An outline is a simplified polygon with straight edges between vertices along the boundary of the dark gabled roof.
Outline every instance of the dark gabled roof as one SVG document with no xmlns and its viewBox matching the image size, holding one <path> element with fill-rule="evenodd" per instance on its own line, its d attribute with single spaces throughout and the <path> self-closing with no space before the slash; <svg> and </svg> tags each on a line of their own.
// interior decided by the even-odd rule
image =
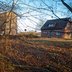
<svg viewBox="0 0 72 72">
<path fill-rule="evenodd" d="M 59 30 L 64 29 L 68 22 L 70 18 L 62 18 L 60 19 L 48 20 L 46 22 L 42 27 L 41 30 Z M 49 25 L 53 25 L 54 26 L 49 26 Z"/>
</svg>

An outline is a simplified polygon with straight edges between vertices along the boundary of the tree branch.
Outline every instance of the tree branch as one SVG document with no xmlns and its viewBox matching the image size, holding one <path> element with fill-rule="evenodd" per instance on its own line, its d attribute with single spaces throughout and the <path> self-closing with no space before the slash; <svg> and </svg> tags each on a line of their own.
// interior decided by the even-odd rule
<svg viewBox="0 0 72 72">
<path fill-rule="evenodd" d="M 67 7 L 68 10 L 69 8 L 69 10 L 72 14 L 72 9 L 68 4 L 63 1 L 65 0 L 61 0 L 62 4 L 63 2 L 63 5 Z"/>
</svg>

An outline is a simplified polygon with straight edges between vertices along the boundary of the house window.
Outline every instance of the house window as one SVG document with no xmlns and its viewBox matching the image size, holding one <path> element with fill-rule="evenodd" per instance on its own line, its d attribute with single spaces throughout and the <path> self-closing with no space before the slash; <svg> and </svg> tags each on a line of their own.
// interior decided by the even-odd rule
<svg viewBox="0 0 72 72">
<path fill-rule="evenodd" d="M 48 27 L 54 27 L 56 25 L 54 24 L 49 24 Z"/>
<path fill-rule="evenodd" d="M 43 33 L 46 34 L 48 33 L 44 31 Z"/>
<path fill-rule="evenodd" d="M 60 32 L 56 32 L 56 35 L 59 36 L 60 34 Z"/>
</svg>

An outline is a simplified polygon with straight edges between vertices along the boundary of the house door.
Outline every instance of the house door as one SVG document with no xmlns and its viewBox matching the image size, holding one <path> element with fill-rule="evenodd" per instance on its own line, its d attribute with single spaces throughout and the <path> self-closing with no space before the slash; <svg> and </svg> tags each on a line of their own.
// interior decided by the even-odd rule
<svg viewBox="0 0 72 72">
<path fill-rule="evenodd" d="M 53 33 L 54 32 L 50 31 L 50 38 L 53 37 Z"/>
</svg>

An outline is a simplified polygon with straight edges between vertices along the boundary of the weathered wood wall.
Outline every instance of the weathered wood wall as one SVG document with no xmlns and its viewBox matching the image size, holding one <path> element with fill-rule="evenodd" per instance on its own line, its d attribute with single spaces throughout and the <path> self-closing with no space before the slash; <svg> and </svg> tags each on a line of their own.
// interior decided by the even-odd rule
<svg viewBox="0 0 72 72">
<path fill-rule="evenodd" d="M 5 13 L 1 13 L 0 16 L 0 34 L 4 34 L 9 35 L 7 34 L 12 35 L 16 35 L 17 33 L 17 19 L 16 15 L 12 12 L 7 12 Z"/>
</svg>

